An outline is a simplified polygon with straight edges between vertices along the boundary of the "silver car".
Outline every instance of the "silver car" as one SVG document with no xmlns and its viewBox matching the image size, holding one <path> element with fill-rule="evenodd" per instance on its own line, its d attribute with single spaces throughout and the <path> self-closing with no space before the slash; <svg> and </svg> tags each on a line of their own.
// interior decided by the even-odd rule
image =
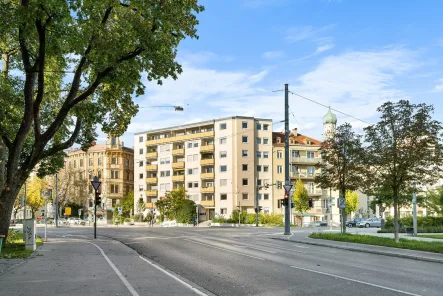
<svg viewBox="0 0 443 296">
<path fill-rule="evenodd" d="M 371 227 L 376 227 L 380 228 L 381 226 L 381 218 L 368 218 L 368 219 L 357 222 L 357 227 L 363 228 L 362 227 L 368 228 Z"/>
</svg>

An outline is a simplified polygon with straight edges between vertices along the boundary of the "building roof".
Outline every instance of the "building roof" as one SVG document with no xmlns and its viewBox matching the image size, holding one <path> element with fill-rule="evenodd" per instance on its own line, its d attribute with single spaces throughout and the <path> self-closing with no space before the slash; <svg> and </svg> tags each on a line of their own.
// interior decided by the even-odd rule
<svg viewBox="0 0 443 296">
<path fill-rule="evenodd" d="M 330 107 L 326 115 L 324 115 L 323 119 L 323 123 L 326 124 L 336 124 L 337 122 L 337 118 L 335 114 L 331 112 L 331 111 Z"/>
<path fill-rule="evenodd" d="M 293 132 L 292 132 L 290 136 L 290 141 L 292 140 L 295 142 L 293 143 L 290 142 L 290 145 L 298 145 L 317 146 L 321 146 L 322 142 L 313 138 L 304 135 L 299 133 L 296 133 L 296 137 Z M 276 146 L 284 146 L 285 136 L 284 132 L 273 132 L 273 145 Z M 280 138 L 280 144 L 277 140 L 277 138 Z"/>
<path fill-rule="evenodd" d="M 90 147 L 86 152 L 81 149 L 75 149 L 67 152 L 68 156 L 70 155 L 83 153 L 100 152 L 105 152 L 107 149 L 106 144 L 95 144 L 95 145 Z M 125 146 L 121 147 L 122 150 L 128 152 L 133 153 L 133 149 L 128 147 L 123 147 Z"/>
</svg>

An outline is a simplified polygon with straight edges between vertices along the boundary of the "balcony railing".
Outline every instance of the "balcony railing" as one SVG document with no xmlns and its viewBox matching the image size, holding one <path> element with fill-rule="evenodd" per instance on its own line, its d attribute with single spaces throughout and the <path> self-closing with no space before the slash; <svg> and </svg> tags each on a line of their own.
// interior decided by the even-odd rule
<svg viewBox="0 0 443 296">
<path fill-rule="evenodd" d="M 184 168 L 185 166 L 185 162 L 181 161 L 177 162 L 172 163 L 172 168 L 175 169 Z"/>
<path fill-rule="evenodd" d="M 150 165 L 146 165 L 146 170 L 149 171 L 157 171 L 158 167 L 158 165 L 156 164 L 152 164 Z"/>
<path fill-rule="evenodd" d="M 172 155 L 184 155 L 185 151 L 184 153 L 184 149 L 175 149 L 173 150 L 172 151 Z"/>
<path fill-rule="evenodd" d="M 146 153 L 146 158 L 151 159 L 155 158 L 155 160 L 158 156 L 158 152 L 150 152 Z"/>
<path fill-rule="evenodd" d="M 215 191 L 215 187 L 201 187 L 201 193 L 214 193 Z"/>
<path fill-rule="evenodd" d="M 315 208 L 310 208 L 312 209 L 308 210 L 308 213 L 313 214 L 321 214 L 325 213 L 325 210 L 323 208 L 319 207 L 313 207 Z"/>
<path fill-rule="evenodd" d="M 157 190 L 147 190 L 146 192 L 146 196 L 157 196 L 158 192 Z"/>
<path fill-rule="evenodd" d="M 215 207 L 215 200 L 204 200 L 203 202 L 203 199 L 200 203 L 201 206 L 206 207 Z"/>
<path fill-rule="evenodd" d="M 205 146 L 201 146 L 200 151 L 201 152 L 213 152 L 215 149 L 214 145 L 203 145 Z"/>
<path fill-rule="evenodd" d="M 183 175 L 174 175 L 176 176 L 172 176 L 172 181 L 175 182 L 184 182 L 185 178 L 185 176 Z"/>
<path fill-rule="evenodd" d="M 214 165 L 215 161 L 215 159 L 202 159 L 200 162 L 201 165 Z"/>
<path fill-rule="evenodd" d="M 146 177 L 146 182 L 149 183 L 156 183 L 158 182 L 158 178 L 156 177 L 148 177 L 147 179 Z"/>
<path fill-rule="evenodd" d="M 319 157 L 312 158 L 302 157 L 292 157 L 291 160 L 291 162 L 296 163 L 310 163 L 314 164 L 322 161 L 323 160 Z"/>
<path fill-rule="evenodd" d="M 155 209 L 156 207 L 155 203 L 151 202 L 149 202 L 145 203 L 146 210 L 147 209 Z"/>
<path fill-rule="evenodd" d="M 210 172 L 208 173 L 201 173 L 201 179 L 213 179 L 215 178 L 215 174 L 214 172 Z"/>
<path fill-rule="evenodd" d="M 312 179 L 316 177 L 314 176 L 320 176 L 320 173 L 304 173 L 306 172 L 298 173 L 293 173 L 292 171 L 291 176 L 291 178 L 312 178 Z"/>
<path fill-rule="evenodd" d="M 184 135 L 170 137 L 152 140 L 147 140 L 146 143 L 148 146 L 175 142 L 182 142 L 190 140 L 202 138 L 213 137 L 214 135 L 214 131 L 206 131 L 208 132 L 203 132 Z"/>
<path fill-rule="evenodd" d="M 311 191 L 308 188 L 308 195 L 313 196 L 323 195 L 321 194 L 323 193 L 322 189 L 318 188 L 315 189 Z"/>
</svg>

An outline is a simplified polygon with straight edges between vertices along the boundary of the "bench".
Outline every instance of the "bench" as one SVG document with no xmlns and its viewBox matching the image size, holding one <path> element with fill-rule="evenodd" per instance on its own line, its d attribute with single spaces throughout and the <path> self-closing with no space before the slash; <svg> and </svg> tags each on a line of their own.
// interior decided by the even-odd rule
<svg viewBox="0 0 443 296">
<path fill-rule="evenodd" d="M 414 235 L 414 228 L 412 227 L 405 227 L 405 231 L 407 235 Z"/>
</svg>

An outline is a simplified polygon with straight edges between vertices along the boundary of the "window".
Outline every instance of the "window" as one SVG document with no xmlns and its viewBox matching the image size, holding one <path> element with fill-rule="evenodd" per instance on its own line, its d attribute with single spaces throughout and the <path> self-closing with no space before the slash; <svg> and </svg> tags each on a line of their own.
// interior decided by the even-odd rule
<svg viewBox="0 0 443 296">
<path fill-rule="evenodd" d="M 143 153 L 143 148 L 140 148 L 139 150 L 139 154 L 142 155 Z"/>
<path fill-rule="evenodd" d="M 226 172 L 227 170 L 227 165 L 221 165 L 220 168 L 220 172 Z"/>
<path fill-rule="evenodd" d="M 220 158 L 226 158 L 227 156 L 227 152 L 225 151 L 220 151 Z"/>
<path fill-rule="evenodd" d="M 160 184 L 160 191 L 164 191 L 165 189 L 165 184 Z"/>
<path fill-rule="evenodd" d="M 116 145 L 116 138 L 112 137 L 111 140 L 111 145 L 114 146 Z"/>
<path fill-rule="evenodd" d="M 279 165 L 277 167 L 277 173 L 280 174 L 282 173 L 282 167 L 283 166 Z"/>
<path fill-rule="evenodd" d="M 143 173 L 140 173 L 139 175 L 139 179 L 143 179 Z"/>
<path fill-rule="evenodd" d="M 227 124 L 225 123 L 221 123 L 220 126 L 220 130 L 223 130 L 227 128 Z"/>
<path fill-rule="evenodd" d="M 308 184 L 308 192 L 310 193 L 314 193 L 314 184 L 315 183 L 311 182 L 309 183 Z"/>
<path fill-rule="evenodd" d="M 278 150 L 277 153 L 277 158 L 281 159 L 282 158 L 284 157 L 281 155 L 283 155 L 281 150 Z"/>
<path fill-rule="evenodd" d="M 248 200 L 248 193 L 242 193 L 242 199 L 244 200 Z"/>
<path fill-rule="evenodd" d="M 80 159 L 80 167 L 83 167 L 84 161 L 83 163 L 83 159 Z"/>
<path fill-rule="evenodd" d="M 126 159 L 125 160 L 126 167 L 129 167 L 129 159 L 128 158 Z"/>
<path fill-rule="evenodd" d="M 130 180 L 130 173 L 128 170 L 126 173 L 126 180 Z"/>
<path fill-rule="evenodd" d="M 221 216 L 222 215 L 226 215 L 227 213 L 227 208 L 221 208 L 220 211 Z"/>
<path fill-rule="evenodd" d="M 89 158 L 89 166 L 93 166 L 93 158 Z"/>
<path fill-rule="evenodd" d="M 247 178 L 243 178 L 242 181 L 242 185 L 244 186 L 248 186 L 248 179 Z"/>
<path fill-rule="evenodd" d="M 256 153 L 256 157 L 259 158 L 261 158 L 261 154 L 262 156 L 261 151 L 257 151 Z"/>
<path fill-rule="evenodd" d="M 192 145 L 192 143 L 188 143 L 188 147 L 187 145 L 188 148 L 192 148 L 193 143 Z"/>
<path fill-rule="evenodd" d="M 160 177 L 169 177 L 170 175 L 170 171 L 168 170 L 166 171 L 161 171 L 160 173 Z"/>
<path fill-rule="evenodd" d="M 261 144 L 262 143 L 262 139 L 259 137 L 257 137 L 256 140 L 256 144 Z"/>
<path fill-rule="evenodd" d="M 111 159 L 111 164 L 117 164 L 117 157 L 116 159 L 115 157 Z"/>
<path fill-rule="evenodd" d="M 196 141 L 193 145 L 193 147 L 198 147 L 199 145 L 198 141 L 197 143 Z"/>
<path fill-rule="evenodd" d="M 266 193 L 264 195 L 264 200 L 269 200 L 269 195 L 270 194 Z"/>
<path fill-rule="evenodd" d="M 261 179 L 257 179 L 257 186 L 261 186 L 262 184 L 262 180 Z"/>
<path fill-rule="evenodd" d="M 192 171 L 193 171 L 193 175 L 197 175 L 198 173 L 198 168 L 193 168 Z"/>
<path fill-rule="evenodd" d="M 225 193 L 221 193 L 220 196 L 220 200 L 227 200 L 227 194 Z"/>
<path fill-rule="evenodd" d="M 100 156 L 98 159 L 98 165 L 102 165 L 102 159 Z"/>
<path fill-rule="evenodd" d="M 227 179 L 220 179 L 220 186 L 227 186 Z"/>
<path fill-rule="evenodd" d="M 118 193 L 119 191 L 119 186 L 116 184 L 111 184 L 111 193 Z"/>
<path fill-rule="evenodd" d="M 188 182 L 188 188 L 192 188 L 193 184 L 192 182 Z"/>
<path fill-rule="evenodd" d="M 262 166 L 258 165 L 257 166 L 256 170 L 257 168 L 257 172 L 261 172 L 262 170 Z"/>
<path fill-rule="evenodd" d="M 315 167 L 307 167 L 307 172 L 308 176 L 314 176 L 315 174 Z"/>
<path fill-rule="evenodd" d="M 100 179 L 102 175 L 102 171 L 100 170 L 98 170 L 97 173 L 98 178 Z"/>
<path fill-rule="evenodd" d="M 263 126 L 263 130 L 268 130 L 269 129 L 269 125 L 268 124 L 264 124 Z"/>
<path fill-rule="evenodd" d="M 168 157 L 169 158 L 165 158 L 165 164 L 170 164 L 170 158 Z"/>
<path fill-rule="evenodd" d="M 246 122 L 242 122 L 242 127 L 243 129 L 247 129 L 248 127 L 248 123 Z"/>
<path fill-rule="evenodd" d="M 222 137 L 224 138 L 220 138 L 220 144 L 226 144 L 227 140 L 226 137 Z"/>
<path fill-rule="evenodd" d="M 261 130 L 261 124 L 257 123 L 256 125 L 256 129 L 259 130 Z"/>
<path fill-rule="evenodd" d="M 257 194 L 257 199 L 260 200 L 262 199 L 262 194 L 258 193 Z"/>
<path fill-rule="evenodd" d="M 193 156 L 193 160 L 194 162 L 199 160 L 199 155 L 198 154 L 194 154 Z"/>
<path fill-rule="evenodd" d="M 269 170 L 269 166 L 264 166 L 263 169 L 264 172 L 268 172 Z"/>
<path fill-rule="evenodd" d="M 248 150 L 242 150 L 242 157 L 248 157 Z"/>
<path fill-rule="evenodd" d="M 246 136 L 242 136 L 242 143 L 248 143 L 248 137 Z"/>
<path fill-rule="evenodd" d="M 199 187 L 199 183 L 198 182 L 194 182 L 194 186 L 192 187 L 197 188 Z M 213 187 L 213 186 L 212 185 L 212 187 Z"/>
<path fill-rule="evenodd" d="M 188 155 L 187 158 L 187 162 L 192 162 L 193 160 L 193 155 Z"/>
<path fill-rule="evenodd" d="M 307 158 L 314 158 L 314 152 L 307 152 Z"/>
<path fill-rule="evenodd" d="M 263 144 L 268 144 L 269 143 L 269 139 L 267 138 L 263 138 Z"/>
<path fill-rule="evenodd" d="M 243 164 L 242 167 L 242 171 L 248 171 L 248 164 Z"/>
<path fill-rule="evenodd" d="M 188 169 L 188 175 L 192 175 L 193 171 L 192 169 Z"/>
<path fill-rule="evenodd" d="M 143 167 L 143 161 L 139 161 L 139 167 Z"/>
<path fill-rule="evenodd" d="M 139 143 L 143 142 L 143 136 L 139 136 Z"/>
<path fill-rule="evenodd" d="M 142 185 L 139 185 L 139 191 L 143 191 L 144 189 Z"/>
<path fill-rule="evenodd" d="M 299 156 L 299 151 L 295 150 L 291 150 L 291 157 L 294 158 L 298 158 Z"/>
<path fill-rule="evenodd" d="M 77 167 L 77 163 L 75 159 L 74 161 L 74 168 L 76 168 Z"/>
<path fill-rule="evenodd" d="M 263 152 L 263 158 L 269 158 L 269 152 Z"/>
<path fill-rule="evenodd" d="M 119 178 L 118 174 L 119 175 L 118 173 L 120 172 L 117 171 L 111 171 L 111 179 L 117 179 Z"/>
</svg>

